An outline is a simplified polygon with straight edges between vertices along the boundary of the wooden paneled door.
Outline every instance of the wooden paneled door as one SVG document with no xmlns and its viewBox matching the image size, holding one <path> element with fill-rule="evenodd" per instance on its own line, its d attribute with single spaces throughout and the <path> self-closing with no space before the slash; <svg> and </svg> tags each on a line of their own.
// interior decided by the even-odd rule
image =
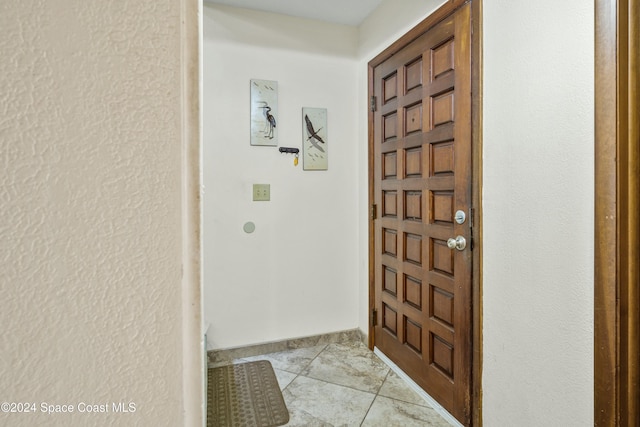
<svg viewBox="0 0 640 427">
<path fill-rule="evenodd" d="M 466 4 L 371 69 L 373 94 L 371 99 L 372 129 L 371 147 L 372 163 L 371 180 L 373 200 L 372 205 L 374 305 L 372 315 L 374 344 L 429 394 L 462 423 L 469 426 L 471 420 L 472 332 L 472 257 L 473 233 L 472 192 L 471 51 L 470 6 Z M 460 245 L 461 238 L 466 241 L 466 248 Z"/>
</svg>

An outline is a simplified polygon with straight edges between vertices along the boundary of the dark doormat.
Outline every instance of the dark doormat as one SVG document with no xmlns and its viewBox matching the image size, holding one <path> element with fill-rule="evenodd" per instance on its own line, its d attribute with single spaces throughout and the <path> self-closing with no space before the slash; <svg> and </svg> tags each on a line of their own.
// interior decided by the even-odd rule
<svg viewBox="0 0 640 427">
<path fill-rule="evenodd" d="M 207 413 L 207 427 L 269 427 L 280 426 L 289 422 L 289 413 L 270 362 L 265 360 L 212 368 L 208 368 Z"/>
</svg>

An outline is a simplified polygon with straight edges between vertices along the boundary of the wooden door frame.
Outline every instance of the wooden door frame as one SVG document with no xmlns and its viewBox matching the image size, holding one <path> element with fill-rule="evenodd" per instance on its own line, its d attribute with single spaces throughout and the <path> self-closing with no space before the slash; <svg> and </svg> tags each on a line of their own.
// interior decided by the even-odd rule
<svg viewBox="0 0 640 427">
<path fill-rule="evenodd" d="M 595 0 L 595 186 L 594 367 L 594 416 L 596 426 L 637 426 L 640 422 L 640 356 L 639 352 L 640 340 L 640 151 L 639 97 L 640 77 L 639 63 L 640 49 L 640 3 L 636 0 Z"/>
<path fill-rule="evenodd" d="M 471 59 L 472 115 L 471 119 L 472 129 L 472 198 L 474 229 L 473 264 L 472 269 L 472 365 L 471 381 L 472 385 L 471 422 L 473 426 L 482 426 L 482 395 L 481 390 L 482 368 L 482 217 L 481 191 L 482 187 L 482 18 L 482 0 L 450 0 L 369 62 L 368 67 L 368 90 L 370 96 L 374 91 L 374 68 L 386 60 L 467 3 L 471 3 Z M 375 308 L 374 222 L 370 215 L 369 222 L 369 314 Z M 374 113 L 370 110 L 368 116 L 369 206 L 374 205 L 374 157 L 373 145 Z M 370 316 L 368 335 L 369 348 L 373 349 L 375 340 L 373 323 Z"/>
</svg>

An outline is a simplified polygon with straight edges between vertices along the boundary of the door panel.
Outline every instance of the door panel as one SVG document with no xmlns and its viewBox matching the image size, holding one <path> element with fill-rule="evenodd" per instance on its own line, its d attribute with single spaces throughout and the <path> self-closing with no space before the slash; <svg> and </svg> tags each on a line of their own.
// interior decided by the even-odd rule
<svg viewBox="0 0 640 427">
<path fill-rule="evenodd" d="M 379 214 L 373 225 L 376 326 L 373 331 L 375 345 L 460 421 L 469 425 L 470 414 L 472 330 L 471 317 L 472 228 L 468 220 L 459 225 L 454 218 L 456 211 L 461 210 L 470 218 L 472 178 L 471 172 L 471 106 L 470 9 L 467 4 L 373 69 L 373 91 L 380 105 L 373 114 L 373 195 Z M 463 236 L 469 244 L 465 250 L 449 249 L 448 239 Z"/>
</svg>

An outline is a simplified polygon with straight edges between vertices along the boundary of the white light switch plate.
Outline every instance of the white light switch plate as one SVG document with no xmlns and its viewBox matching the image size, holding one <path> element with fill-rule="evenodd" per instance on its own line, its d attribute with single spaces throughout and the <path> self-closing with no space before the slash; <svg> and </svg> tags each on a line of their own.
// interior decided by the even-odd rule
<svg viewBox="0 0 640 427">
<path fill-rule="evenodd" d="M 270 184 L 253 184 L 253 201 L 269 201 L 270 199 Z"/>
</svg>

